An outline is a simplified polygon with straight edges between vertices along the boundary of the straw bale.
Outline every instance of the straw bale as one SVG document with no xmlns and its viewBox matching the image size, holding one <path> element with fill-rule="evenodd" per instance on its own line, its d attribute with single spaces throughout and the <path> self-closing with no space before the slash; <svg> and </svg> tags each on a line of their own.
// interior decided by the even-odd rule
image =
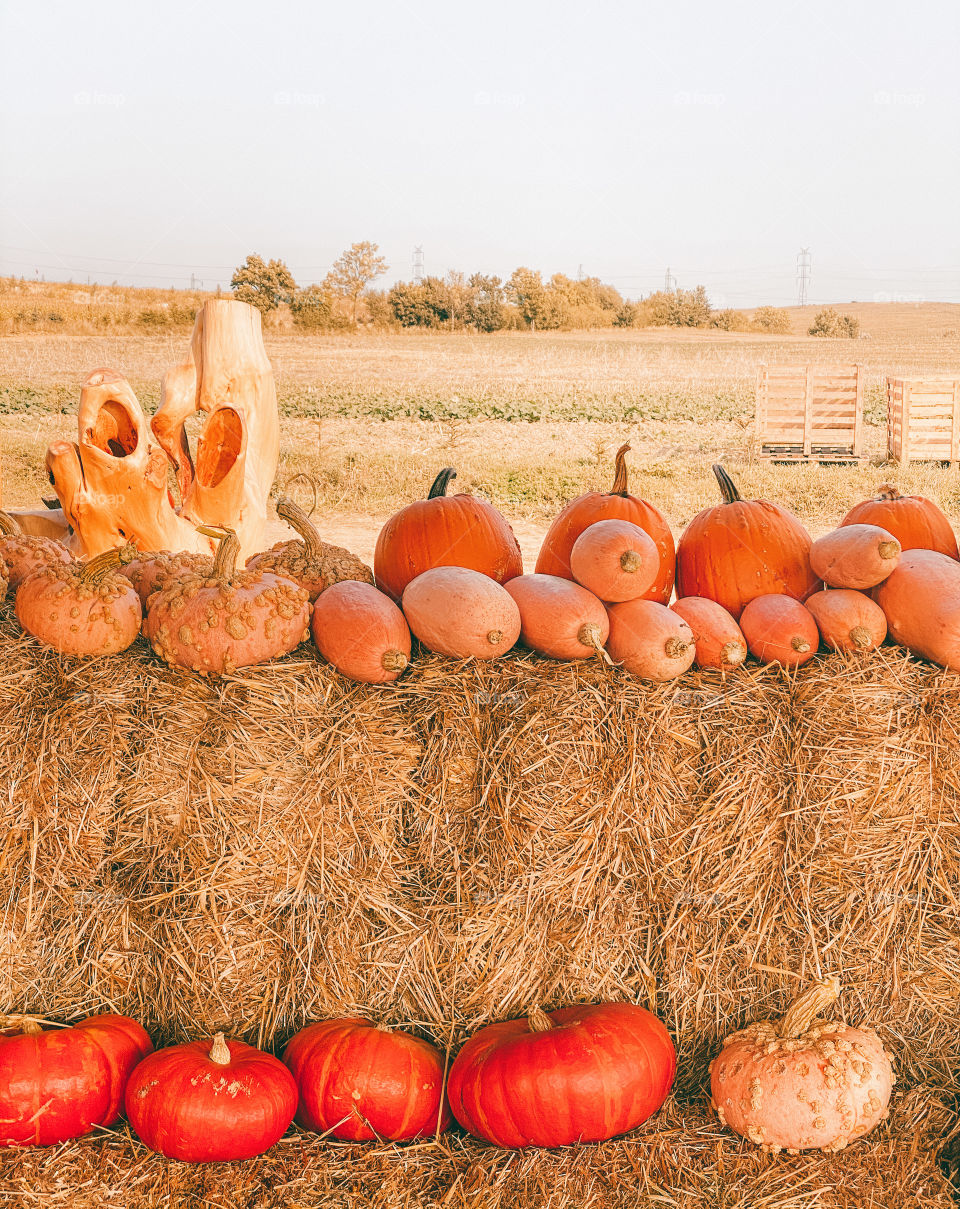
<svg viewBox="0 0 960 1209">
<path fill-rule="evenodd" d="M 912 1098 L 894 1113 L 893 1123 L 838 1154 L 767 1155 L 725 1131 L 703 1105 L 684 1108 L 672 1101 L 637 1133 L 607 1143 L 556 1150 L 502 1151 L 456 1134 L 422 1144 L 403 1146 L 331 1143 L 294 1130 L 265 1156 L 242 1163 L 190 1165 L 167 1161 L 151 1153 L 122 1129 L 54 1148 L 0 1152 L 0 1186 L 18 1207 L 49 1206 L 53 1209 L 100 1209 L 109 1204 L 131 1209 L 292 1209 L 631 1209 L 702 1209 L 713 1205 L 733 1209 L 952 1209 L 951 1191 L 928 1142 L 931 1131 L 942 1129 L 946 1111 L 934 1097 Z"/>
</svg>

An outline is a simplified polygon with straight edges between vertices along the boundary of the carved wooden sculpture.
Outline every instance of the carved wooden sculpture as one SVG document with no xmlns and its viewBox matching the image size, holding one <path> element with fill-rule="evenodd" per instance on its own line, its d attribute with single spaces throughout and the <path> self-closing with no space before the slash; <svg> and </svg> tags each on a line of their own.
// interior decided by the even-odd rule
<svg viewBox="0 0 960 1209">
<path fill-rule="evenodd" d="M 225 525 L 237 531 L 243 559 L 264 548 L 267 499 L 279 458 L 279 424 L 272 370 L 263 345 L 260 313 L 244 303 L 211 299 L 196 318 L 188 360 L 165 375 L 160 406 L 150 425 L 126 377 L 112 369 L 97 369 L 88 378 L 81 391 L 78 443 L 59 441 L 50 445 L 45 462 L 63 512 L 19 514 L 26 532 L 59 533 L 74 552 L 91 556 L 129 541 L 144 551 L 166 550 L 212 552 L 212 539 L 196 530 L 200 526 Z M 199 410 L 208 414 L 193 461 L 185 429 L 185 422 Z M 167 485 L 171 462 L 183 502 L 177 509 Z"/>
</svg>

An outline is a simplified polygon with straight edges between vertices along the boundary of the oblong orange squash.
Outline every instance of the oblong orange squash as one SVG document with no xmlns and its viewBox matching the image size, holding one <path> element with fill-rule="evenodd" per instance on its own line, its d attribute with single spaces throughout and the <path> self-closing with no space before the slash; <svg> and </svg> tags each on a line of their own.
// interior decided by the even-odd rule
<svg viewBox="0 0 960 1209">
<path fill-rule="evenodd" d="M 465 568 L 443 566 L 428 570 L 411 581 L 403 590 L 402 607 L 411 631 L 423 645 L 433 652 L 455 658 L 492 659 L 508 651 L 520 637 L 521 621 L 518 606 L 502 586 L 483 573 Z"/>
<path fill-rule="evenodd" d="M 810 553 L 811 568 L 829 587 L 856 590 L 874 587 L 885 579 L 895 568 L 901 553 L 900 542 L 887 530 L 873 524 L 851 524 L 837 529 L 814 541 Z"/>
<path fill-rule="evenodd" d="M 805 605 L 816 621 L 823 643 L 832 649 L 862 652 L 874 649 L 882 644 L 887 635 L 887 622 L 882 609 L 864 593 L 851 589 L 834 589 L 817 593 L 807 599 Z"/>
<path fill-rule="evenodd" d="M 954 559 L 960 559 L 957 540 L 948 518 L 934 502 L 922 496 L 902 495 L 894 485 L 888 483 L 881 486 L 877 497 L 860 503 L 850 510 L 841 522 L 841 527 L 863 523 L 877 525 L 889 531 L 899 542 L 903 551 L 918 548 L 938 551 Z"/>
<path fill-rule="evenodd" d="M 944 667 L 960 670 L 960 563 L 940 552 L 923 549 L 905 550 L 895 571 L 873 591 L 872 596 L 885 613 L 890 637 L 916 654 Z"/>
<path fill-rule="evenodd" d="M 693 634 L 695 645 L 695 661 L 698 666 L 727 669 L 741 664 L 747 655 L 747 645 L 740 627 L 727 610 L 717 603 L 707 598 L 691 596 L 680 598 L 669 607 L 687 623 Z"/>
<path fill-rule="evenodd" d="M 394 681 L 410 663 L 411 637 L 407 622 L 399 607 L 386 595 L 369 583 L 358 580 L 342 580 L 331 585 L 316 598 L 311 621 L 311 631 L 320 654 L 342 674 L 359 682 L 376 684 Z"/>
<path fill-rule="evenodd" d="M 740 617 L 740 626 L 751 653 L 763 663 L 781 663 L 786 666 L 799 666 L 813 657 L 818 650 L 820 637 L 816 622 L 808 609 L 793 597 L 777 594 L 757 597 L 747 603 Z"/>
<path fill-rule="evenodd" d="M 692 630 L 682 618 L 665 606 L 653 601 L 637 599 L 612 605 L 608 610 L 611 626 L 606 648 L 611 657 L 633 674 L 654 681 L 667 681 L 681 674 L 691 666 L 695 653 Z"/>
<path fill-rule="evenodd" d="M 574 579 L 602 601 L 614 603 L 645 596 L 659 576 L 660 556 L 656 544 L 644 530 L 632 522 L 618 519 L 608 519 L 589 525 L 576 539 L 570 552 L 570 566 Z"/>
<path fill-rule="evenodd" d="M 609 620 L 602 602 L 587 589 L 572 581 L 555 576 L 534 573 L 518 576 L 503 586 L 519 608 L 521 623 L 520 640 L 531 649 L 557 660 L 583 659 L 601 653 L 609 631 Z"/>
</svg>

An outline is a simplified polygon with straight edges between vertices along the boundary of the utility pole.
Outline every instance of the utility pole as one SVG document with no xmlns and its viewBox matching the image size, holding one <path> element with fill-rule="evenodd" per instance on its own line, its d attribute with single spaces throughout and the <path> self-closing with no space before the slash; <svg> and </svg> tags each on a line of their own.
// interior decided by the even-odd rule
<svg viewBox="0 0 960 1209">
<path fill-rule="evenodd" d="M 808 289 L 812 273 L 812 256 L 809 248 L 802 248 L 797 255 L 796 281 L 797 285 L 797 303 L 800 307 L 807 305 Z"/>
<path fill-rule="evenodd" d="M 584 277 L 583 264 L 581 263 L 578 267 L 578 272 L 577 279 L 582 281 Z"/>
<path fill-rule="evenodd" d="M 665 275 L 665 279 L 664 288 L 665 292 L 669 293 L 673 291 L 677 288 L 677 279 L 672 274 L 670 267 L 667 267 Z"/>
<path fill-rule="evenodd" d="M 413 280 L 414 284 L 422 284 L 424 277 L 424 255 L 422 246 L 415 246 L 413 256 Z"/>
</svg>

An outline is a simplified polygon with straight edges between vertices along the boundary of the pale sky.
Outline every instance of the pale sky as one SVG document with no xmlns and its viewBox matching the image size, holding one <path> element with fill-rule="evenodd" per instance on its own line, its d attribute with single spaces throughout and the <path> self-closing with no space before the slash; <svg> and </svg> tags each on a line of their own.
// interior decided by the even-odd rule
<svg viewBox="0 0 960 1209">
<path fill-rule="evenodd" d="M 516 265 L 599 276 L 633 297 L 662 286 L 668 265 L 680 286 L 706 285 L 715 306 L 794 302 L 796 253 L 804 245 L 813 255 L 810 301 L 960 299 L 960 4 L 955 0 L 815 0 L 647 3 L 494 0 L 472 5 L 415 0 L 321 3 L 274 1 L 0 0 L 0 274 L 157 285 L 224 284 L 249 251 L 286 260 L 301 284 L 320 279 L 339 252 L 355 239 L 377 240 L 392 267 L 382 284 L 412 275 L 413 246 L 422 244 L 426 270 L 509 273 Z"/>
</svg>

